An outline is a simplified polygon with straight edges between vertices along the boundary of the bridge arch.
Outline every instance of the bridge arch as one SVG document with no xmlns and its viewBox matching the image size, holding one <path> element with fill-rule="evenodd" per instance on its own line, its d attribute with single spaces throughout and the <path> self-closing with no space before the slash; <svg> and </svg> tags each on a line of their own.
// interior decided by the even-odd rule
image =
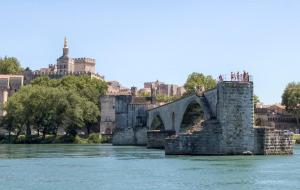
<svg viewBox="0 0 300 190">
<path fill-rule="evenodd" d="M 159 116 L 163 122 L 166 131 L 167 130 L 172 130 L 177 132 L 175 133 L 182 132 L 183 132 L 182 127 L 182 123 L 186 125 L 189 125 L 184 121 L 188 120 L 186 115 L 188 115 L 193 118 L 192 119 L 193 124 L 197 123 L 194 118 L 197 116 L 202 118 L 209 119 L 211 114 L 209 106 L 204 96 L 197 96 L 196 94 L 192 94 L 194 95 L 187 96 L 170 103 L 148 110 L 148 116 L 147 125 L 150 130 L 152 130 L 153 129 L 151 125 L 153 120 L 156 115 L 160 115 Z M 198 112 L 194 111 L 198 109 Z"/>
<path fill-rule="evenodd" d="M 150 129 L 153 130 L 160 130 L 162 131 L 166 129 L 165 126 L 165 125 L 160 115 L 158 114 L 154 115 L 154 116 L 151 122 Z"/>
<path fill-rule="evenodd" d="M 203 107 L 200 101 L 197 101 L 200 99 L 191 99 L 191 100 L 186 102 L 184 105 L 180 116 L 179 125 L 176 131 L 179 132 L 185 132 L 189 130 L 192 130 L 195 126 L 196 124 L 198 128 L 199 127 L 201 126 L 201 122 L 204 121 L 204 112 Z"/>
</svg>

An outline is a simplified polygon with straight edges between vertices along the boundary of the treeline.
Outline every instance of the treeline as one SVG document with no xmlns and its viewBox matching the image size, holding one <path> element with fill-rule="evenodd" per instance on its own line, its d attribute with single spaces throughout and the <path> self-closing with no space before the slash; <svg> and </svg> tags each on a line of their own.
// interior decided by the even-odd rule
<svg viewBox="0 0 300 190">
<path fill-rule="evenodd" d="M 73 76 L 67 76 L 60 79 L 51 79 L 47 77 L 41 77 L 34 80 L 28 85 L 23 87 L 11 97 L 4 106 L 6 114 L 1 121 L 1 126 L 7 130 L 9 134 L 9 142 L 12 133 L 16 138 L 21 134 L 25 134 L 27 139 L 30 139 L 33 135 L 45 139 L 46 135 L 50 135 L 57 136 L 58 132 L 60 129 L 66 132 L 66 136 L 76 136 L 79 129 L 84 129 L 89 134 L 91 126 L 96 125 L 100 117 L 100 106 L 99 97 L 105 94 L 107 90 L 106 82 L 86 76 L 77 77 Z"/>
<path fill-rule="evenodd" d="M 18 58 L 13 57 L 9 57 L 5 56 L 4 58 L 0 57 L 0 74 L 20 74 L 23 70 L 23 69 L 20 64 L 20 62 L 16 59 Z"/>
</svg>

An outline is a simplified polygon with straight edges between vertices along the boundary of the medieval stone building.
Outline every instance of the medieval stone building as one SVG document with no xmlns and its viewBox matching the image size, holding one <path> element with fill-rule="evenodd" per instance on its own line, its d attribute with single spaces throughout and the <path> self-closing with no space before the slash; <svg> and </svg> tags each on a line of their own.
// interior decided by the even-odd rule
<svg viewBox="0 0 300 190">
<path fill-rule="evenodd" d="M 179 86 L 174 84 L 166 84 L 157 80 L 158 81 L 152 82 L 145 82 L 144 84 L 144 88 L 142 89 L 140 89 L 140 91 L 145 92 L 150 92 L 150 91 L 152 87 L 156 88 L 156 93 L 168 96 L 182 96 L 185 92 L 185 90 L 183 86 Z"/>
<path fill-rule="evenodd" d="M 131 87 L 131 94 L 126 95 L 122 94 L 110 95 L 103 96 L 100 98 L 101 106 L 101 112 L 100 133 L 103 135 L 111 135 L 113 145 L 147 145 L 146 127 L 147 121 L 147 110 L 155 106 L 155 97 L 141 97 L 137 96 L 137 91 L 136 87 Z"/>
<path fill-rule="evenodd" d="M 64 41 L 63 55 L 57 59 L 57 64 L 55 65 L 51 65 L 50 64 L 49 69 L 52 69 L 55 73 L 55 71 L 59 73 L 81 73 L 79 72 L 86 73 L 95 73 L 95 70 L 96 60 L 91 58 L 71 58 L 69 55 L 69 50 L 67 42 L 67 41 L 66 37 Z"/>
<path fill-rule="evenodd" d="M 40 70 L 34 71 L 24 71 L 23 76 L 24 74 L 24 83 L 27 84 L 33 79 L 40 76 L 48 76 L 51 78 L 60 78 L 67 75 L 72 75 L 76 76 L 85 75 L 89 76 L 93 78 L 96 78 L 100 80 L 104 80 L 104 76 L 97 74 L 95 69 L 96 61 L 95 59 L 91 58 L 84 57 L 80 58 L 74 58 L 70 57 L 69 53 L 69 49 L 67 40 L 65 37 L 64 41 L 63 54 L 57 60 L 56 64 L 51 64 L 46 68 L 41 68 Z"/>
</svg>

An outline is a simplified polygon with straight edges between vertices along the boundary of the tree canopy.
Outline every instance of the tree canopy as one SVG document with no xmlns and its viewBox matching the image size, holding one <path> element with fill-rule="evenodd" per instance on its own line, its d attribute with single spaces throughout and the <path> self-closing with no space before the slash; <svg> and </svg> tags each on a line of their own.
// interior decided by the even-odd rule
<svg viewBox="0 0 300 190">
<path fill-rule="evenodd" d="M 180 98 L 180 96 L 168 96 L 164 94 L 157 94 L 156 99 L 157 102 L 166 103 L 174 101 Z"/>
<path fill-rule="evenodd" d="M 19 74 L 22 70 L 21 66 L 18 60 L 16 59 L 18 58 L 12 57 L 3 57 L 5 58 L 0 58 L 0 74 Z"/>
<path fill-rule="evenodd" d="M 290 113 L 294 114 L 297 119 L 297 123 L 299 126 L 300 110 L 300 83 L 290 82 L 286 87 L 282 96 L 282 104 L 286 106 L 286 110 Z"/>
<path fill-rule="evenodd" d="M 88 133 L 89 135 L 89 127 L 98 122 L 100 115 L 99 99 L 101 95 L 105 94 L 107 88 L 106 83 L 97 79 L 92 79 L 85 76 L 79 77 L 69 76 L 61 79 L 51 79 L 47 77 L 41 77 L 33 80 L 31 84 L 23 87 L 11 97 L 9 99 L 4 108 L 7 114 L 2 118 L 1 126 L 7 129 L 11 133 L 17 134 L 25 133 L 29 138 L 34 131 L 38 136 L 41 132 L 44 138 L 46 134 L 53 134 L 56 136 L 59 128 L 63 129 L 69 135 L 76 136 L 77 130 L 86 127 Z"/>
<path fill-rule="evenodd" d="M 208 90 L 216 87 L 217 83 L 215 79 L 211 76 L 210 75 L 206 76 L 204 74 L 195 72 L 191 74 L 190 74 L 187 79 L 184 85 L 185 91 L 186 89 L 186 94 L 189 94 L 194 93 L 196 88 L 200 86 L 202 86 L 206 89 L 204 90 Z"/>
<path fill-rule="evenodd" d="M 33 80 L 30 84 L 34 86 L 37 85 L 41 86 L 58 88 L 62 88 L 66 90 L 71 90 L 75 92 L 80 96 L 85 98 L 94 103 L 100 106 L 99 97 L 106 94 L 107 88 L 108 88 L 106 82 L 102 81 L 99 80 L 95 78 L 91 78 L 88 76 L 67 76 L 60 79 L 51 79 L 47 76 L 42 76 L 44 77 L 39 77 Z"/>
</svg>

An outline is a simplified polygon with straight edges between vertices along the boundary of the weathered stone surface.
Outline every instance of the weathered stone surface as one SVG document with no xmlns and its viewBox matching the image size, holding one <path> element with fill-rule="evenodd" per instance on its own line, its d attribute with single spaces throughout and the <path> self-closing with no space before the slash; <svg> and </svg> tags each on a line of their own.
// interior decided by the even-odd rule
<svg viewBox="0 0 300 190">
<path fill-rule="evenodd" d="M 291 134 L 285 132 L 281 130 L 275 130 L 275 128 L 266 127 L 264 128 L 256 128 L 254 129 L 255 133 L 255 152 L 256 154 L 269 155 L 278 155 L 289 154 L 293 154 L 293 144 Z"/>
<path fill-rule="evenodd" d="M 140 128 L 125 128 L 119 129 L 121 128 L 116 128 L 113 134 L 112 143 L 114 145 L 142 145 L 146 146 L 147 142 L 147 129 L 146 127 L 142 127 Z"/>
<path fill-rule="evenodd" d="M 165 128 L 165 130 L 174 130 L 178 133 L 180 130 L 181 123 L 185 112 L 188 106 L 193 103 L 198 103 L 201 107 L 204 114 L 204 119 L 209 119 L 211 116 L 211 111 L 209 106 L 205 98 L 206 97 L 200 97 L 195 94 L 194 94 L 164 105 L 157 108 L 155 108 L 148 110 L 147 126 L 152 131 L 151 126 L 153 121 L 155 117 L 159 116 L 162 120 Z"/>
<path fill-rule="evenodd" d="M 135 144 L 134 133 L 133 128 L 121 128 L 123 129 L 116 128 L 113 133 L 112 144 L 115 145 L 133 145 Z"/>
<path fill-rule="evenodd" d="M 219 121 L 223 131 L 221 141 L 221 149 L 224 154 L 241 154 L 245 151 L 254 151 L 254 144 L 253 121 L 253 82 L 223 82 L 218 84 L 217 88 L 218 92 L 217 113 L 217 120 Z"/>
<path fill-rule="evenodd" d="M 175 135 L 175 131 L 157 130 L 149 130 L 147 133 L 147 148 L 155 148 L 162 149 L 166 148 L 164 147 L 166 142 L 165 141 L 166 138 L 171 136 L 174 135 Z"/>
<path fill-rule="evenodd" d="M 210 90 L 209 90 L 205 92 L 203 93 L 205 94 L 203 94 L 210 108 L 212 116 L 215 117 L 216 117 L 217 111 L 218 94 L 216 93 L 218 92 L 217 89 L 212 89 Z"/>
<path fill-rule="evenodd" d="M 211 113 L 210 119 L 205 121 L 202 130 L 183 134 L 177 133 L 177 135 L 166 138 L 165 150 L 166 154 L 178 154 L 201 155 L 230 155 L 261 154 L 269 155 L 280 154 L 292 154 L 293 150 L 291 136 L 286 134 L 282 131 L 278 131 L 269 129 L 253 129 L 253 82 L 222 82 L 218 84 L 217 88 L 208 92 L 201 98 L 203 103 L 205 98 L 209 106 Z M 162 120 L 169 118 L 164 115 L 170 114 L 170 109 L 176 105 L 171 106 L 167 106 L 164 108 L 156 108 L 156 113 L 151 114 L 160 114 Z M 186 109 L 183 105 L 180 109 L 184 110 Z"/>
<path fill-rule="evenodd" d="M 135 141 L 135 145 L 141 145 L 146 146 L 147 144 L 147 130 L 146 126 L 142 127 L 135 128 L 134 132 L 135 130 L 134 137 Z"/>
<path fill-rule="evenodd" d="M 180 134 L 166 138 L 165 151 L 166 155 L 183 155 L 181 154 L 190 155 L 219 155 L 223 153 L 220 148 L 220 144 L 222 136 L 222 129 L 218 121 L 214 120 L 208 120 L 204 122 L 204 128 L 200 131 L 196 131 L 192 133 L 186 133 Z"/>
</svg>

